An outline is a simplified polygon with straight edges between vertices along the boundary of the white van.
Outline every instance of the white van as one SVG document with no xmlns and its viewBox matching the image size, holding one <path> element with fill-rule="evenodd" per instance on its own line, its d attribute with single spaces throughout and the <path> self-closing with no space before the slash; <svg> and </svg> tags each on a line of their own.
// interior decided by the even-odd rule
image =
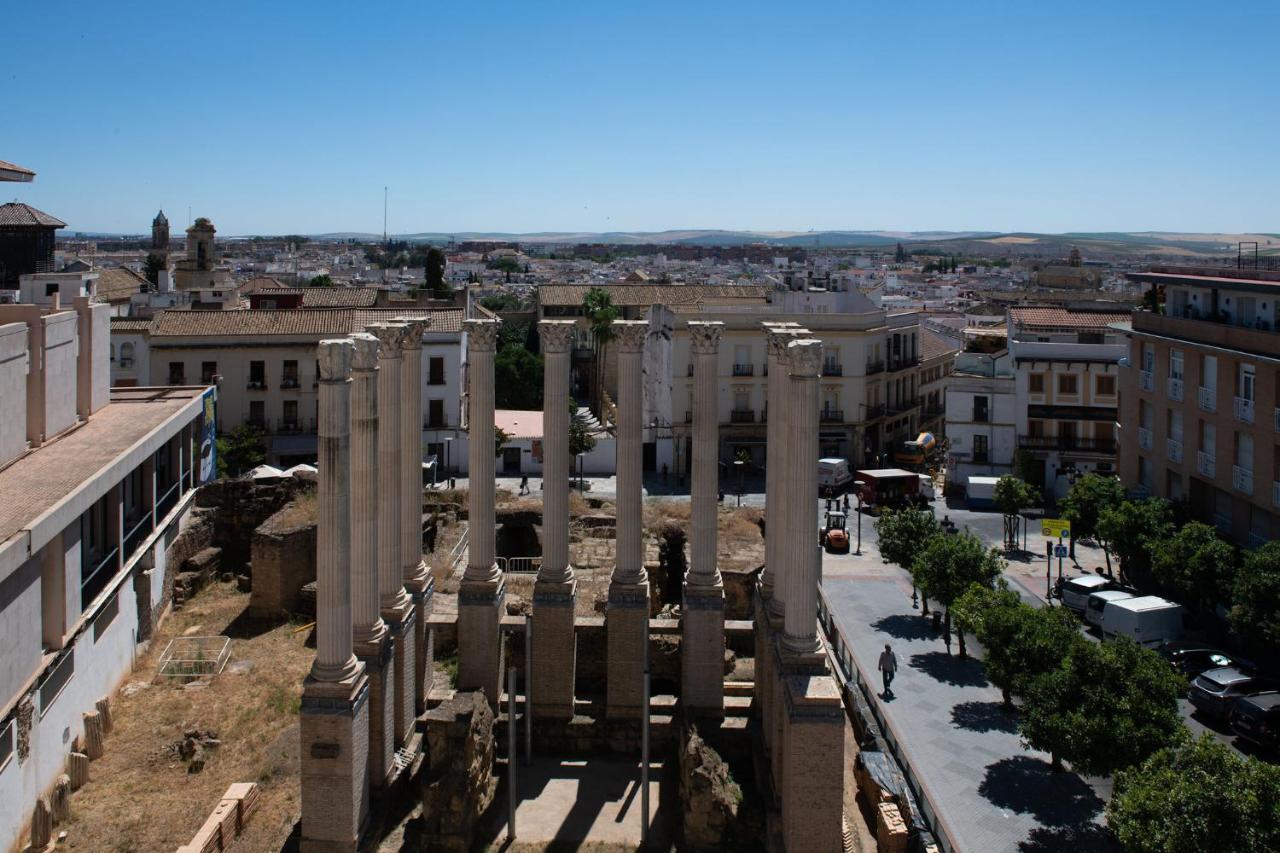
<svg viewBox="0 0 1280 853">
<path fill-rule="evenodd" d="M 918 494 L 920 498 L 931 501 L 935 499 L 936 493 L 934 482 L 931 476 L 924 474 L 919 474 L 919 489 Z"/>
<path fill-rule="evenodd" d="M 1150 647 L 1157 647 L 1163 642 L 1181 638 L 1183 621 L 1183 608 L 1179 604 L 1154 596 L 1139 596 L 1108 602 L 1104 608 L 1101 626 L 1104 639 L 1110 640 L 1120 636 L 1127 636 L 1139 644 Z"/>
<path fill-rule="evenodd" d="M 1108 578 L 1094 574 L 1089 574 L 1065 579 L 1062 585 L 1061 594 L 1062 604 L 1079 615 L 1086 610 L 1089 598 L 1094 593 L 1110 588 L 1111 582 Z"/>
<path fill-rule="evenodd" d="M 840 458 L 820 458 L 818 462 L 818 483 L 821 496 L 832 497 L 843 493 L 853 479 L 847 460 Z"/>
<path fill-rule="evenodd" d="M 1106 590 L 1093 593 L 1089 597 L 1083 614 L 1086 622 L 1101 629 L 1105 608 L 1111 603 L 1135 597 L 1131 593 L 1115 590 Z"/>
</svg>

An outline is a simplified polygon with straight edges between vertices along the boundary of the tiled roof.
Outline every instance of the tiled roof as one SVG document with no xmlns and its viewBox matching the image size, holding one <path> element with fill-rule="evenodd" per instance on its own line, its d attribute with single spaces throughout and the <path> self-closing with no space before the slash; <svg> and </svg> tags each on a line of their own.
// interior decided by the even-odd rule
<svg viewBox="0 0 1280 853">
<path fill-rule="evenodd" d="M 960 347 L 947 337 L 926 328 L 921 328 L 920 350 L 922 359 L 926 361 L 959 351 Z"/>
<path fill-rule="evenodd" d="M 241 293 L 245 295 L 251 294 L 260 290 L 286 288 L 286 286 L 276 279 L 272 277 L 262 276 L 256 276 L 245 281 L 240 287 Z"/>
<path fill-rule="evenodd" d="M 131 296 L 140 292 L 148 283 L 144 277 L 127 268 L 121 268 L 104 269 L 96 270 L 99 274 L 96 290 L 97 296 L 104 301 L 128 300 Z"/>
<path fill-rule="evenodd" d="M 190 337 L 218 337 L 229 338 L 279 336 L 317 338 L 345 335 L 363 330 L 368 324 L 391 321 L 399 317 L 428 318 L 432 321 L 429 332 L 461 332 L 464 312 L 460 309 L 295 309 L 181 310 L 166 311 L 155 319 L 150 327 L 152 338 Z"/>
<path fill-rule="evenodd" d="M 304 307 L 339 307 L 366 308 L 376 306 L 379 290 L 372 288 L 318 287 L 301 288 L 303 299 L 302 303 Z"/>
<path fill-rule="evenodd" d="M 1131 316 L 1130 311 L 1092 311 L 1076 310 L 1064 307 L 1029 306 L 1010 308 L 1009 313 L 1012 325 L 1024 327 L 1090 329 L 1105 329 L 1112 324 L 1127 321 Z"/>
<path fill-rule="evenodd" d="M 62 228 L 67 225 L 59 219 L 23 203 L 17 202 L 10 202 L 0 206 L 0 226 L 17 227 L 21 226 Z"/>
<path fill-rule="evenodd" d="M 765 299 L 773 289 L 766 285 L 743 284 L 721 285 L 633 284 L 616 283 L 595 285 L 585 284 L 567 284 L 543 285 L 538 288 L 538 302 L 544 306 L 580 306 L 588 291 L 594 288 L 605 290 L 610 296 L 615 306 L 645 306 L 655 304 L 673 305 L 722 300 L 749 299 Z"/>
<path fill-rule="evenodd" d="M 154 321 L 150 318 L 120 317 L 112 317 L 110 326 L 112 333 L 143 333 L 149 331 Z"/>
<path fill-rule="evenodd" d="M 543 412 L 539 410 L 507 410 L 499 409 L 494 412 L 495 429 L 500 429 L 510 435 L 512 439 L 521 439 L 528 438 L 539 439 L 543 437 Z"/>
</svg>

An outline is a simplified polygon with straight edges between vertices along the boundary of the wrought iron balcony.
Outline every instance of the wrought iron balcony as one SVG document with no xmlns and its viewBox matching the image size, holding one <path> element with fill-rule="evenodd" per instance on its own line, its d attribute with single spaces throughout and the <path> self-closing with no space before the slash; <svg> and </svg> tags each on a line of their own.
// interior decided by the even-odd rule
<svg viewBox="0 0 1280 853">
<path fill-rule="evenodd" d="M 1103 454 L 1114 454 L 1116 450 L 1116 440 L 1108 438 L 1095 438 L 1065 435 L 1041 435 L 1037 436 L 1025 435 L 1018 435 L 1018 446 L 1024 449 L 1042 451 L 1063 450 L 1079 452 L 1091 452 Z"/>
<path fill-rule="evenodd" d="M 842 409 L 823 408 L 820 413 L 820 421 L 824 423 L 844 423 L 844 414 Z"/>
<path fill-rule="evenodd" d="M 755 411 L 749 409 L 743 410 L 735 409 L 730 412 L 730 423 L 755 423 Z"/>
<path fill-rule="evenodd" d="M 1237 465 L 1233 465 L 1233 487 L 1241 492 L 1252 495 L 1253 493 L 1253 473 L 1251 469 L 1243 468 Z"/>
<path fill-rule="evenodd" d="M 281 389 L 295 389 L 299 388 L 299 381 L 297 377 L 285 377 L 280 384 Z"/>
<path fill-rule="evenodd" d="M 885 363 L 882 361 L 877 361 L 873 362 L 869 361 L 866 365 L 865 375 L 870 376 L 883 372 L 885 369 Z"/>
<path fill-rule="evenodd" d="M 1197 473 L 1203 476 L 1211 479 L 1216 476 L 1216 461 L 1214 456 L 1203 451 L 1197 451 Z"/>
<path fill-rule="evenodd" d="M 1167 381 L 1166 391 L 1169 398 L 1176 401 L 1183 401 L 1183 381 L 1181 378 L 1169 377 Z"/>
<path fill-rule="evenodd" d="M 911 368 L 919 365 L 919 357 L 913 358 L 903 358 L 895 360 L 890 360 L 887 368 L 889 372 L 899 371 Z"/>
<path fill-rule="evenodd" d="M 1139 379 L 1140 389 L 1148 392 L 1153 391 L 1154 385 L 1154 379 L 1151 371 L 1139 371 Z"/>
<path fill-rule="evenodd" d="M 1149 428 L 1139 427 L 1137 431 L 1139 447 L 1144 450 L 1151 450 L 1153 443 L 1152 433 Z"/>
<path fill-rule="evenodd" d="M 834 362 L 825 362 L 822 369 L 822 373 L 824 376 L 839 377 L 843 375 L 843 369 L 841 364 Z"/>
<path fill-rule="evenodd" d="M 247 383 L 246 388 L 250 390 L 266 390 L 267 386 L 265 380 L 260 380 L 250 379 Z"/>
<path fill-rule="evenodd" d="M 734 364 L 732 370 L 732 375 L 736 377 L 748 377 L 754 375 L 754 364 Z"/>
<path fill-rule="evenodd" d="M 1182 442 L 1171 438 L 1166 440 L 1166 453 L 1169 460 L 1176 463 L 1181 463 L 1183 459 L 1183 451 Z"/>
<path fill-rule="evenodd" d="M 1234 415 L 1237 420 L 1250 424 L 1254 423 L 1254 400 L 1237 396 L 1234 399 Z"/>
<path fill-rule="evenodd" d="M 1207 388 L 1202 386 L 1198 388 L 1197 398 L 1198 406 L 1204 412 L 1216 412 L 1216 388 Z"/>
</svg>

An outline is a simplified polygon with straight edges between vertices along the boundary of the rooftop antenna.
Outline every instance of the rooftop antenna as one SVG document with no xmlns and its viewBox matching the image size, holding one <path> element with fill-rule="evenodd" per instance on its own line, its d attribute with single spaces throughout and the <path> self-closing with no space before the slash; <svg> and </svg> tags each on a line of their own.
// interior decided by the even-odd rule
<svg viewBox="0 0 1280 853">
<path fill-rule="evenodd" d="M 384 184 L 384 231 L 383 238 L 384 252 L 389 253 L 389 243 L 387 233 L 387 198 L 388 188 Z M 388 260 L 384 258 L 384 264 L 382 274 L 383 283 L 386 284 L 388 279 Z"/>
</svg>

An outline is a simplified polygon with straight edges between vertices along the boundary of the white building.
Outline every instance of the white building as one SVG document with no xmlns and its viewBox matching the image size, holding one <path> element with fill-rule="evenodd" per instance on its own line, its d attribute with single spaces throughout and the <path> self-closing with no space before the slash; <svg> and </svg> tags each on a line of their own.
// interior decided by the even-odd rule
<svg viewBox="0 0 1280 853">
<path fill-rule="evenodd" d="M 0 576 L 0 832 L 0 848 L 17 850 L 37 798 L 49 791 L 66 768 L 70 750 L 84 734 L 83 714 L 118 687 L 131 671 L 137 644 L 151 636 L 173 574 L 169 550 L 189 509 L 195 485 L 213 474 L 212 390 L 201 387 L 110 390 L 109 306 L 80 296 L 69 310 L 44 309 L 36 305 L 0 306 Z"/>
<path fill-rule="evenodd" d="M 1017 435 L 1017 417 L 1013 359 L 1006 348 L 992 353 L 962 352 L 957 355 L 946 389 L 945 401 L 945 434 L 950 443 L 947 461 L 948 486 L 964 487 L 970 475 L 995 476 L 1012 473 Z"/>
</svg>

